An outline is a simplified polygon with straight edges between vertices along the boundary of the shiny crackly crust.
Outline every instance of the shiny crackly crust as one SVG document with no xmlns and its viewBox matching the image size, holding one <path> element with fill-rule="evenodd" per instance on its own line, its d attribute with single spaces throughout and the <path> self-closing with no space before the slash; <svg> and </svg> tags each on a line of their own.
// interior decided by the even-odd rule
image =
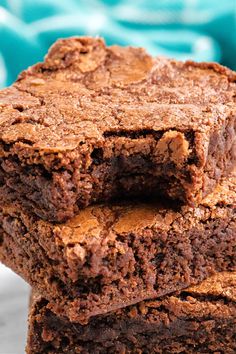
<svg viewBox="0 0 236 354">
<path fill-rule="evenodd" d="M 17 82 L 11 87 L 0 92 L 0 180 L 5 188 L 0 190 L 1 198 L 6 199 L 5 187 L 9 186 L 9 194 L 21 201 L 38 215 L 48 220 L 60 222 L 72 217 L 82 208 L 90 204 L 110 199 L 120 194 L 127 195 L 160 190 L 166 195 L 192 203 L 199 203 L 202 198 L 212 191 L 222 174 L 227 174 L 235 162 L 235 120 L 236 112 L 235 103 L 236 73 L 215 63 L 180 62 L 163 58 L 152 58 L 141 48 L 106 47 L 102 39 L 82 38 L 73 38 L 57 41 L 50 50 L 43 63 L 37 64 L 21 74 Z"/>
<path fill-rule="evenodd" d="M 22 139 L 27 140 L 42 150 L 70 150 L 76 147 L 82 141 L 93 138 L 101 140 L 105 132 L 124 129 L 129 130 L 155 129 L 160 130 L 171 128 L 181 129 L 194 127 L 203 132 L 208 130 L 211 125 L 217 127 L 217 119 L 209 114 L 211 106 L 231 103 L 235 103 L 236 73 L 215 63 L 196 63 L 189 61 L 185 63 L 161 58 L 153 58 L 140 48 L 105 47 L 104 43 L 101 39 L 83 38 L 74 38 L 57 41 L 50 50 L 43 63 L 37 64 L 21 74 L 17 82 L 11 87 L 1 91 L 1 137 L 6 143 L 15 142 Z M 170 104 L 176 105 L 171 110 L 167 109 Z M 10 130 L 12 124 L 16 125 L 14 131 Z M 160 114 L 157 121 L 156 113 Z M 25 113 L 20 116 L 19 111 Z M 199 107 L 190 107 L 195 104 Z"/>
<path fill-rule="evenodd" d="M 93 318 L 85 327 L 55 316 L 47 307 L 49 303 L 36 293 L 33 294 L 30 307 L 27 353 L 31 354 L 38 353 L 112 353 L 161 353 L 170 352 L 178 353 L 182 352 L 195 353 L 213 353 L 217 352 L 232 353 L 236 350 L 235 336 L 236 316 L 236 273 L 223 272 L 209 278 L 198 285 L 188 288 L 181 292 L 158 299 L 145 301 L 130 307 L 119 310 L 115 312 Z"/>
</svg>

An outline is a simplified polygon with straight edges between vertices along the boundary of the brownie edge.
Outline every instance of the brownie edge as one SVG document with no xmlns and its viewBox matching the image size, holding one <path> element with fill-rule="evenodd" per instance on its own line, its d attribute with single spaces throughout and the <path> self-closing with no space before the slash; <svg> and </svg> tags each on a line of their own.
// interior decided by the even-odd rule
<svg viewBox="0 0 236 354">
<path fill-rule="evenodd" d="M 236 350 L 236 272 L 228 273 L 224 272 L 207 279 L 200 284 L 157 300 L 147 301 L 104 315 L 95 317 L 85 326 L 70 322 L 63 318 L 58 317 L 49 310 L 47 301 L 35 293 L 33 294 L 29 317 L 29 324 L 27 354 L 71 354 L 84 353 L 96 354 L 115 353 L 119 354 L 176 353 L 216 353 L 233 354 Z"/>
</svg>

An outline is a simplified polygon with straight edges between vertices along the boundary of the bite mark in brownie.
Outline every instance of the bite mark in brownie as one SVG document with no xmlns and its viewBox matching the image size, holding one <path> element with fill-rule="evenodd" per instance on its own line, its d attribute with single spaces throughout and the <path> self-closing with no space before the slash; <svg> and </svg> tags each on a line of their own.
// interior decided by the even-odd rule
<svg viewBox="0 0 236 354">
<path fill-rule="evenodd" d="M 216 353 L 233 354 L 236 350 L 236 272 L 230 273 L 220 273 L 204 281 L 198 285 L 159 299 L 145 301 L 129 307 L 104 315 L 97 316 L 91 319 L 88 324 L 84 326 L 71 322 L 64 318 L 57 317 L 49 308 L 47 300 L 34 293 L 32 299 L 29 316 L 29 324 L 27 354 L 48 354 L 65 353 L 69 354 L 84 353 L 102 354 L 109 353 L 127 353 L 131 354 L 152 353 Z"/>
<path fill-rule="evenodd" d="M 236 179 L 234 173 L 230 178 L 223 180 L 213 193 L 204 199 L 201 205 L 195 208 L 170 204 L 166 201 L 161 204 L 135 202 L 95 206 L 86 208 L 67 223 L 57 225 L 41 220 L 33 214 L 29 214 L 19 205 L 7 205 L 1 207 L 0 218 L 0 231 L 1 235 L 0 260 L 19 274 L 51 302 L 55 313 L 67 316 L 71 321 L 85 323 L 93 316 L 115 310 L 143 300 L 158 297 L 184 288 L 201 281 L 216 272 L 236 269 Z"/>
<path fill-rule="evenodd" d="M 228 69 L 213 63 L 180 62 L 161 58 L 152 58 L 141 48 L 106 47 L 102 39 L 82 38 L 72 38 L 58 41 L 53 45 L 43 63 L 39 63 L 22 73 L 16 83 L 11 87 L 0 92 L 0 195 L 2 199 L 16 199 L 45 220 L 62 222 L 74 216 L 81 209 L 93 203 L 104 202 L 118 197 L 122 198 L 134 196 L 160 194 L 184 201 L 191 205 L 200 203 L 201 199 L 211 192 L 221 177 L 229 172 L 235 164 L 236 158 L 236 100 L 235 96 L 236 84 L 236 74 Z"/>
</svg>

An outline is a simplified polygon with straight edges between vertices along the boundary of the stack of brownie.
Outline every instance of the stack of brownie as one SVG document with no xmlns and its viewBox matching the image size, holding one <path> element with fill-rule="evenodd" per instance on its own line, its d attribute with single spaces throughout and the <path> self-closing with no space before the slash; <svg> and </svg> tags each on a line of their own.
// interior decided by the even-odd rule
<svg viewBox="0 0 236 354">
<path fill-rule="evenodd" d="M 82 38 L 58 40 L 50 50 L 44 61 L 23 72 L 12 86 L 0 92 L 0 260 L 24 278 L 33 288 L 30 307 L 27 354 L 121 353 L 236 353 L 236 73 L 215 63 L 180 62 L 163 58 L 152 58 L 141 48 L 106 47 L 102 39 Z"/>
</svg>

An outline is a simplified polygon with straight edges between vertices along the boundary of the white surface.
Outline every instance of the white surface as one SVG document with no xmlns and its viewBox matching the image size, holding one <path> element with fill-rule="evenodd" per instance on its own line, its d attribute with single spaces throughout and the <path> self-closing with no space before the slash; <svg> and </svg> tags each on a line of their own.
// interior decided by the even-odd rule
<svg viewBox="0 0 236 354">
<path fill-rule="evenodd" d="M 0 354 L 25 354 L 25 348 L 27 328 L 28 298 L 29 294 L 29 288 L 23 280 L 8 269 L 0 264 Z"/>
</svg>

